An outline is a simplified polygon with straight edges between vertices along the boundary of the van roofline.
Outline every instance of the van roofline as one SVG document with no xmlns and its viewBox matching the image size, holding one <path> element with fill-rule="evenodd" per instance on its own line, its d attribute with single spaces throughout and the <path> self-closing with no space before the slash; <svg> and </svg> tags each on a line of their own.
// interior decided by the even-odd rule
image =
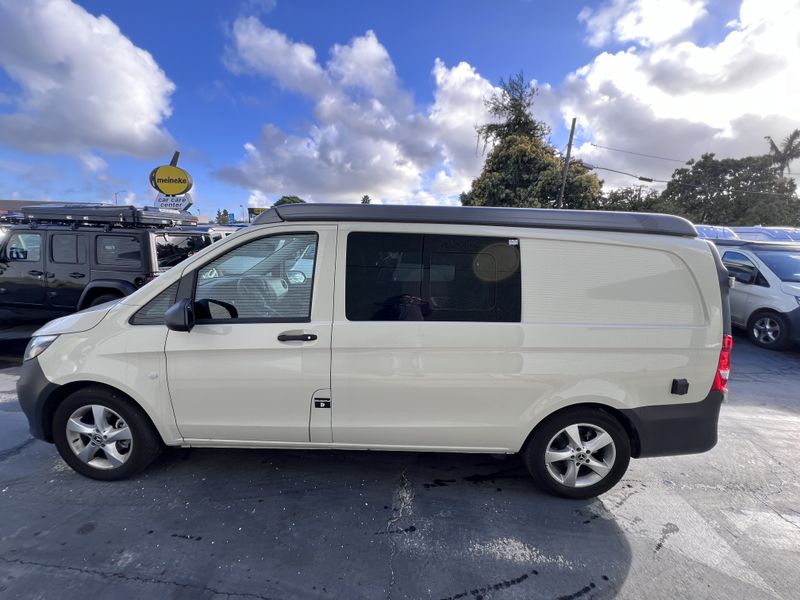
<svg viewBox="0 0 800 600">
<path fill-rule="evenodd" d="M 697 233 L 691 222 L 678 216 L 653 213 L 492 207 L 465 207 L 431 206 L 298 203 L 274 207 L 260 214 L 254 221 L 255 225 L 284 222 L 329 221 L 425 223 L 436 224 L 452 224 L 603 231 L 697 237 Z"/>
<path fill-rule="evenodd" d="M 795 242 L 788 240 L 782 240 L 760 241 L 741 239 L 708 239 L 718 246 L 734 247 L 749 250 L 778 250 L 795 251 L 800 250 L 800 242 Z"/>
</svg>

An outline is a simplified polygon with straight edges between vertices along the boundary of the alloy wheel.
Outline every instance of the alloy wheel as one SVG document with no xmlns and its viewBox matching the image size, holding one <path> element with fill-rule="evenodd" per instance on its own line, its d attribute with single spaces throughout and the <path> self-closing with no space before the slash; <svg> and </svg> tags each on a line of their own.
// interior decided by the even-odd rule
<svg viewBox="0 0 800 600">
<path fill-rule="evenodd" d="M 778 321 L 769 316 L 761 316 L 754 322 L 752 332 L 754 338 L 760 343 L 766 345 L 774 344 L 780 338 L 781 332 L 781 327 Z"/>
<path fill-rule="evenodd" d="M 547 445 L 544 458 L 547 471 L 558 483 L 571 488 L 580 488 L 594 485 L 604 478 L 613 468 L 616 458 L 616 448 L 611 435 L 599 426 L 587 423 L 578 423 L 567 426 L 556 434 Z"/>
<path fill-rule="evenodd" d="M 83 463 L 98 469 L 115 469 L 125 464 L 130 457 L 133 446 L 132 431 L 119 414 L 107 407 L 97 404 L 83 405 L 73 412 L 66 424 L 66 437 L 70 448 Z"/>
</svg>

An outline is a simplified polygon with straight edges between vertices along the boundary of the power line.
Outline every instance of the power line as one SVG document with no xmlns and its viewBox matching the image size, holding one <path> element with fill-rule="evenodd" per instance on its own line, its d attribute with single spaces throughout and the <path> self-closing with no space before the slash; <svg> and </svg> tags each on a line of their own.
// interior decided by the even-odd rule
<svg viewBox="0 0 800 600">
<path fill-rule="evenodd" d="M 583 163 L 586 167 L 592 170 L 602 170 L 616 173 L 631 177 L 644 182 L 672 184 L 684 187 L 710 192 L 709 187 L 700 186 L 678 182 L 673 180 L 662 180 L 609 168 Z M 797 199 L 795 196 L 773 192 L 763 192 L 759 191 L 734 188 L 729 191 L 734 192 L 759 195 L 763 195 L 791 199 Z"/>
<path fill-rule="evenodd" d="M 593 147 L 622 153 L 644 157 L 666 161 L 675 162 L 683 164 L 687 164 L 688 161 L 654 155 L 621 149 L 609 147 L 592 143 L 589 144 Z"/>
</svg>

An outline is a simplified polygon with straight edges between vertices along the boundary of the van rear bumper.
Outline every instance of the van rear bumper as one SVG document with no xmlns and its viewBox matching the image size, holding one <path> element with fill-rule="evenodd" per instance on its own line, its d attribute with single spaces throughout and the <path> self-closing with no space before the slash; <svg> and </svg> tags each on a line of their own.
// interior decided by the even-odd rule
<svg viewBox="0 0 800 600">
<path fill-rule="evenodd" d="M 718 419 L 721 405 L 725 398 L 726 392 L 712 391 L 702 401 L 693 403 L 650 406 L 620 410 L 636 430 L 638 441 L 632 449 L 634 458 L 689 454 L 706 452 L 715 446 L 717 442 Z"/>
</svg>

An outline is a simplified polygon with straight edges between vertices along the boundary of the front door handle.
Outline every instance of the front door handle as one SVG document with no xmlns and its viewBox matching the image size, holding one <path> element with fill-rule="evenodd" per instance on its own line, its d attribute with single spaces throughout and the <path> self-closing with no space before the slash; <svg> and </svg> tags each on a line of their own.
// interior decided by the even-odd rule
<svg viewBox="0 0 800 600">
<path fill-rule="evenodd" d="M 36 270 L 30 270 L 29 269 L 28 274 L 35 277 L 40 277 L 44 274 L 42 271 Z"/>
<path fill-rule="evenodd" d="M 285 332 L 278 335 L 278 341 L 284 342 L 289 341 L 300 341 L 307 342 L 316 340 L 319 337 L 315 334 L 311 333 L 293 334 Z"/>
<path fill-rule="evenodd" d="M 85 277 L 85 274 L 83 273 L 77 272 L 73 272 L 69 274 L 69 277 L 79 279 Z"/>
</svg>

